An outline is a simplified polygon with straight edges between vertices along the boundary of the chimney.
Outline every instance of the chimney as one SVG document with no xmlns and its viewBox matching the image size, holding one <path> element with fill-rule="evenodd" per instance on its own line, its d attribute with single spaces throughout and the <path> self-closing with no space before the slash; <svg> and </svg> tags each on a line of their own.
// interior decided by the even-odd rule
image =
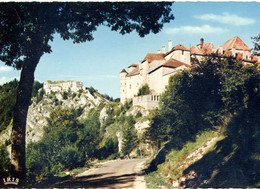
<svg viewBox="0 0 260 189">
<path fill-rule="evenodd" d="M 162 48 L 162 53 L 166 54 L 164 53 L 166 53 L 166 49 L 164 45 Z"/>
<path fill-rule="evenodd" d="M 157 53 L 160 54 L 162 52 L 159 50 L 157 50 Z"/>
<path fill-rule="evenodd" d="M 200 44 L 201 48 L 203 48 L 204 40 L 202 37 L 200 40 Z"/>
<path fill-rule="evenodd" d="M 172 47 L 172 41 L 170 39 L 168 42 L 168 52 L 171 51 Z"/>
</svg>

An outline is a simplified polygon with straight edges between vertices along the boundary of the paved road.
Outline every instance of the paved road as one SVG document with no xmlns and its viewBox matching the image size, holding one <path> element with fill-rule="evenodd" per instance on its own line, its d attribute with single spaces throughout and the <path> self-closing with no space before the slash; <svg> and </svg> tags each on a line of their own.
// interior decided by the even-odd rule
<svg viewBox="0 0 260 189">
<path fill-rule="evenodd" d="M 145 189 L 145 184 L 142 176 L 140 175 L 143 163 L 148 159 L 132 159 L 130 160 L 121 160 L 111 161 L 97 165 L 93 168 L 85 172 L 78 175 L 74 178 L 52 185 L 52 187 L 67 188 L 73 187 L 80 188 L 136 188 Z"/>
</svg>

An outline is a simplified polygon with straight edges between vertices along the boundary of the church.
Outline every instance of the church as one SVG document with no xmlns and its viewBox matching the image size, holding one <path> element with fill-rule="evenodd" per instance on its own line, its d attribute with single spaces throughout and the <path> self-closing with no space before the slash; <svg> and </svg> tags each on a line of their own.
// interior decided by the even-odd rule
<svg viewBox="0 0 260 189">
<path fill-rule="evenodd" d="M 172 40 L 168 41 L 168 53 L 164 45 L 161 50 L 156 53 L 148 53 L 142 61 L 137 64 L 133 64 L 129 65 L 128 70 L 123 69 L 120 73 L 120 102 L 124 103 L 128 100 L 133 99 L 133 105 L 138 105 L 143 107 L 146 109 L 152 109 L 158 107 L 159 95 L 164 91 L 170 77 L 177 72 L 191 67 L 191 58 L 198 58 L 196 59 L 201 60 L 211 54 L 215 53 L 223 57 L 228 57 L 230 56 L 238 58 L 242 60 L 244 64 L 253 64 L 260 63 L 260 56 L 253 56 L 251 53 L 251 49 L 237 36 L 227 41 L 216 49 L 212 42 L 205 43 L 203 38 L 200 39 L 200 43 L 195 46 L 191 46 L 190 49 L 187 48 L 181 44 L 172 47 Z M 151 91 L 151 94 L 142 96 L 137 96 L 138 90 L 147 83 Z"/>
</svg>

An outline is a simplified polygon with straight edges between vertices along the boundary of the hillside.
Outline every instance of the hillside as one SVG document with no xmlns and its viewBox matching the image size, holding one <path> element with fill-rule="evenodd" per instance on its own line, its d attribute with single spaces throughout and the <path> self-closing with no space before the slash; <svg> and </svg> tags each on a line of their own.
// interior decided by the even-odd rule
<svg viewBox="0 0 260 189">
<path fill-rule="evenodd" d="M 31 104 L 28 111 L 26 133 L 27 157 L 28 179 L 32 182 L 44 180 L 54 175 L 61 174 L 66 170 L 70 170 L 74 168 L 88 166 L 93 159 L 113 159 L 117 158 L 142 156 L 151 154 L 153 149 L 146 142 L 143 136 L 145 128 L 149 127 L 150 112 L 140 107 L 134 107 L 128 102 L 123 105 L 117 102 L 106 99 L 111 99 L 106 95 L 102 95 L 92 88 L 81 89 L 74 92 L 68 89 L 59 88 L 59 91 L 46 93 L 42 87 L 42 84 L 38 85 L 34 90 Z M 11 116 L 9 118 L 9 125 L 1 132 L 0 139 L 0 143 L 7 147 L 10 156 L 11 145 L 10 141 L 12 122 Z M 14 101 L 12 96 L 7 97 L 7 99 Z M 41 159 L 34 156 L 41 156 Z M 6 105 L 6 109 L 11 108 Z M 0 166 L 4 166 L 0 161 Z M 54 82 L 59 84 L 63 82 Z M 60 146 L 57 152 L 57 146 Z M 39 154 L 48 154 L 48 156 Z"/>
<path fill-rule="evenodd" d="M 260 120 L 259 112 L 260 104 L 260 71 L 258 65 L 243 65 L 241 61 L 237 59 L 218 59 L 214 56 L 200 62 L 195 62 L 191 70 L 184 71 L 171 77 L 166 91 L 161 97 L 161 106 L 152 119 L 151 126 L 148 130 L 148 135 L 153 142 L 161 149 L 151 162 L 147 170 L 148 174 L 146 178 L 151 188 L 157 188 L 162 186 L 173 187 L 186 187 L 190 188 L 207 187 L 219 188 L 220 187 L 260 187 L 260 134 L 259 130 Z"/>
<path fill-rule="evenodd" d="M 91 93 L 87 90 L 78 91 L 77 93 L 72 93 L 68 91 L 54 92 L 50 94 L 46 95 L 41 87 L 36 96 L 32 98 L 32 102 L 29 108 L 28 113 L 26 131 L 26 143 L 34 142 L 38 141 L 41 137 L 43 133 L 43 129 L 47 124 L 46 118 L 49 117 L 50 112 L 56 108 L 56 107 L 60 106 L 66 109 L 74 109 L 78 111 L 82 111 L 80 118 L 86 118 L 87 115 L 90 109 L 98 107 L 101 103 L 105 104 L 109 101 L 97 93 Z M 11 133 L 10 130 L 10 125 L 5 131 L 1 133 L 0 143 L 1 141 L 2 143 L 9 138 Z"/>
</svg>

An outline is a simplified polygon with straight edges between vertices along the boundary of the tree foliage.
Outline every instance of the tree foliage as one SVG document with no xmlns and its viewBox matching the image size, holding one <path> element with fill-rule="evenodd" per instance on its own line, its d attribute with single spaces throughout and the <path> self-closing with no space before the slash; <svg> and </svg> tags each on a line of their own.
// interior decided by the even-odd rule
<svg viewBox="0 0 260 189">
<path fill-rule="evenodd" d="M 61 38 L 65 40 L 71 39 L 75 43 L 80 43 L 93 40 L 93 32 L 101 25 L 110 27 L 112 31 L 117 31 L 122 34 L 129 33 L 135 31 L 142 37 L 152 32 L 157 33 L 160 31 L 165 23 L 169 23 L 174 18 L 171 12 L 171 3 L 164 2 L 138 3 L 129 2 L 125 3 L 113 2 L 106 2 L 102 3 L 92 2 L 55 2 L 51 3 L 47 2 L 9 2 L 0 4 L 0 60 L 7 65 L 12 66 L 17 69 L 21 69 L 21 73 L 14 113 L 12 132 L 12 146 L 11 159 L 13 166 L 12 172 L 14 177 L 20 178 L 22 186 L 26 181 L 25 174 L 26 170 L 25 165 L 25 145 L 26 119 L 30 103 L 35 70 L 39 61 L 43 54 L 51 52 L 51 47 L 49 43 L 53 40 L 53 35 L 56 33 L 60 34 Z"/>
<path fill-rule="evenodd" d="M 38 142 L 29 144 L 27 150 L 27 161 L 28 177 L 30 182 L 37 181 L 48 178 L 66 169 L 71 169 L 84 166 L 90 158 L 94 157 L 94 153 L 97 146 L 100 141 L 99 128 L 99 123 L 97 118 L 96 120 L 95 114 L 91 116 L 82 124 L 77 119 L 78 117 L 75 111 L 58 108 L 50 113 L 50 117 L 47 118 L 48 126 L 44 130 L 43 138 Z"/>
<path fill-rule="evenodd" d="M 134 126 L 135 122 L 134 117 L 130 115 L 131 116 L 126 116 L 124 122 L 122 130 L 123 130 L 123 144 L 122 151 L 123 155 L 129 155 L 132 150 L 137 146 L 138 140 L 135 128 Z"/>
<path fill-rule="evenodd" d="M 152 121 L 152 125 L 149 131 L 150 138 L 154 141 L 158 139 L 161 141 L 173 140 L 172 141 L 178 149 L 189 140 L 193 140 L 198 132 L 208 129 L 212 129 L 216 126 L 226 124 L 222 121 L 228 116 L 233 116 L 237 115 L 251 107 L 250 110 L 255 111 L 255 109 L 259 103 L 257 100 L 259 99 L 259 81 L 260 73 L 256 66 L 243 66 L 241 62 L 232 58 L 223 60 L 213 56 L 202 62 L 194 62 L 191 70 L 187 70 L 177 74 L 170 78 L 169 85 L 160 100 L 161 105 L 160 110 L 156 111 Z"/>
<path fill-rule="evenodd" d="M 32 97 L 36 97 L 38 94 L 38 90 L 43 87 L 43 84 L 38 81 L 35 81 L 33 85 L 32 93 Z"/>
<path fill-rule="evenodd" d="M 5 85 L 0 86 L 0 132 L 5 129 L 7 128 L 13 118 L 13 113 L 16 100 L 17 92 L 18 87 L 19 83 L 15 78 L 14 80 L 4 84 Z M 33 84 L 32 96 L 37 96 L 38 98 L 38 91 L 42 86 L 41 82 L 35 81 L 34 86 Z"/>
<path fill-rule="evenodd" d="M 0 160 L 0 178 L 2 178 L 0 182 L 0 186 L 3 186 L 2 183 L 1 184 L 3 178 L 8 178 L 6 177 L 10 176 L 10 161 L 9 154 L 7 150 L 5 145 L 0 145 L 0 155 L 1 153 Z"/>
<path fill-rule="evenodd" d="M 13 113 L 16 100 L 17 91 L 19 82 L 16 79 L 12 81 L 3 85 L 4 86 L 0 86 L 0 132 L 6 128 L 9 124 L 11 120 L 13 117 Z"/>
<path fill-rule="evenodd" d="M 254 48 L 253 49 L 255 54 L 258 54 L 260 50 L 260 34 L 257 35 L 259 36 L 253 37 L 252 37 L 254 45 Z"/>
<path fill-rule="evenodd" d="M 138 96 L 147 95 L 151 93 L 151 91 L 148 84 L 146 84 L 142 86 L 138 91 L 137 97 Z"/>
<path fill-rule="evenodd" d="M 78 43 L 93 40 L 93 33 L 101 24 L 109 27 L 114 31 L 119 31 L 122 35 L 136 30 L 141 37 L 145 36 L 151 32 L 158 33 L 162 28 L 164 23 L 168 23 L 174 18 L 171 12 L 171 3 L 134 3 L 130 2 L 126 3 L 112 2 L 97 3 L 95 2 L 78 2 L 74 3 L 70 2 L 57 2 L 51 3 L 45 2 L 34 2 L 26 3 L 0 3 L 1 14 L 0 12 L 1 24 L 0 47 L 1 60 L 7 64 L 13 66 L 20 70 L 28 57 L 31 57 L 31 53 L 36 50 L 41 54 L 51 52 L 51 48 L 48 42 L 53 40 L 53 34 L 58 32 L 64 40 L 72 39 L 74 43 Z"/>
</svg>

